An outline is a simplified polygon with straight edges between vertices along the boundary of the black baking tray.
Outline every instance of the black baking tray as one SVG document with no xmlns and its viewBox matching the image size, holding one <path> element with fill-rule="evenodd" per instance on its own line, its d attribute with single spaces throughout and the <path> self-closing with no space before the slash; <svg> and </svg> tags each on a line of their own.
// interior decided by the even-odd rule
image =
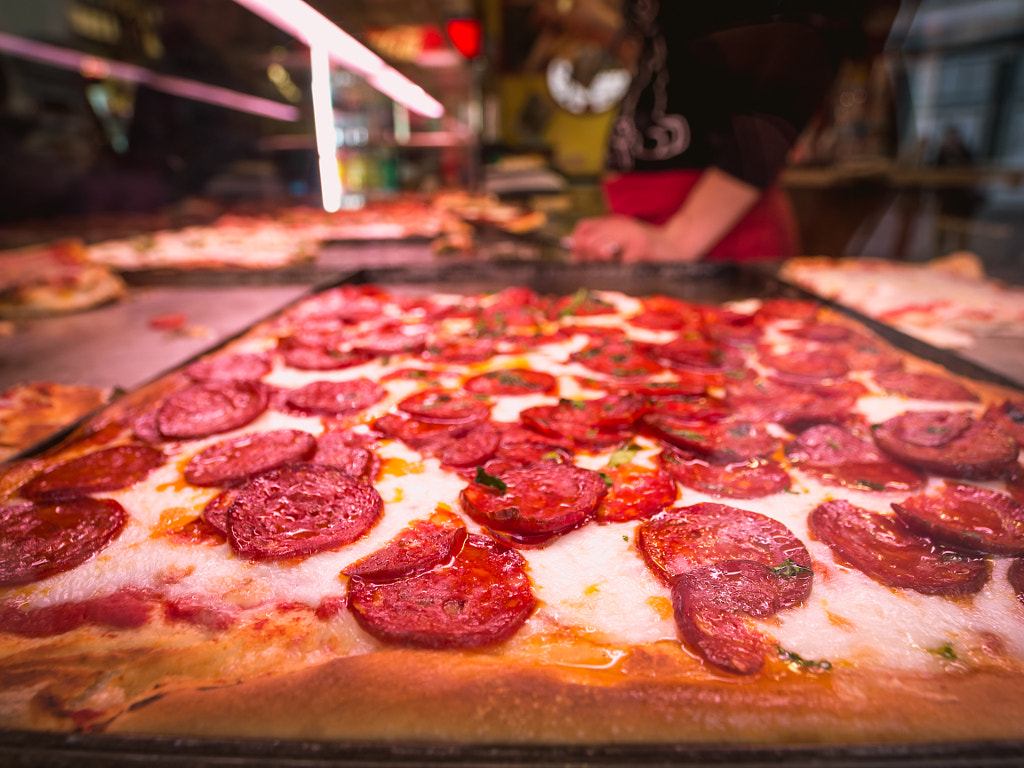
<svg viewBox="0 0 1024 768">
<path fill-rule="evenodd" d="M 132 766 L 220 768 L 230 766 L 265 766 L 269 768 L 310 768 L 335 765 L 374 768 L 497 766 L 585 767 L 634 766 L 723 766 L 728 768 L 837 766 L 841 768 L 999 768 L 1024 765 L 1024 742 L 1013 741 L 922 744 L 752 746 L 731 744 L 616 744 L 529 746 L 509 744 L 460 744 L 184 738 L 107 736 L 101 733 L 70 734 L 0 730 L 0 766 L 63 768 L 67 767 Z M 1021 390 L 1021 385 L 945 350 L 938 349 L 778 279 L 770 269 L 727 264 L 663 265 L 579 264 L 513 261 L 361 269 L 317 285 L 306 296 L 343 284 L 380 285 L 398 293 L 448 292 L 459 293 L 490 292 L 511 286 L 527 286 L 543 294 L 569 294 L 583 287 L 596 290 L 614 290 L 637 296 L 663 294 L 698 303 L 711 304 L 754 298 L 813 298 L 861 322 L 903 350 L 945 366 L 955 373 Z M 212 346 L 204 355 L 234 340 L 233 336 Z"/>
</svg>

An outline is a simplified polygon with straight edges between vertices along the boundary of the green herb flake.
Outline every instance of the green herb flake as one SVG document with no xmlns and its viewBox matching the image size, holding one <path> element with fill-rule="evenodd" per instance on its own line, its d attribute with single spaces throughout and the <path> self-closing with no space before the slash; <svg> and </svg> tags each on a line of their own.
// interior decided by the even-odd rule
<svg viewBox="0 0 1024 768">
<path fill-rule="evenodd" d="M 958 656 L 951 643 L 946 643 L 938 648 L 932 649 L 928 649 L 928 652 L 941 658 L 948 661 L 958 661 Z"/>
<path fill-rule="evenodd" d="M 497 490 L 500 494 L 504 494 L 507 490 L 507 485 L 504 481 L 497 477 L 487 473 L 482 466 L 478 466 L 474 480 L 478 484 Z"/>
<path fill-rule="evenodd" d="M 828 660 L 811 660 L 805 659 L 793 652 L 786 650 L 782 646 L 776 645 L 780 658 L 793 668 L 807 671 L 815 673 L 822 673 L 831 671 L 832 665 Z"/>
<path fill-rule="evenodd" d="M 793 578 L 805 574 L 812 574 L 812 569 L 798 564 L 790 558 L 788 558 L 777 566 L 771 566 L 770 569 L 778 576 L 785 579 Z"/>
<path fill-rule="evenodd" d="M 878 491 L 883 491 L 887 490 L 886 484 L 861 479 L 855 481 L 856 487 L 863 489 Z"/>
<path fill-rule="evenodd" d="M 609 488 L 613 487 L 614 483 L 613 479 L 608 475 L 602 472 L 598 472 L 607 487 Z"/>
<path fill-rule="evenodd" d="M 634 443 L 630 443 L 618 448 L 610 457 L 607 466 L 611 468 L 617 467 L 631 462 L 633 458 L 642 448 Z"/>
</svg>

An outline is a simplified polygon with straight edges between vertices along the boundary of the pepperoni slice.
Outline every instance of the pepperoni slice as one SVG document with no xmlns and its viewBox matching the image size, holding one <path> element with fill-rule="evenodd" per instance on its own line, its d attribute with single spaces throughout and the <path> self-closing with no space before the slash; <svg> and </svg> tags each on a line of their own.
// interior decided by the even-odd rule
<svg viewBox="0 0 1024 768">
<path fill-rule="evenodd" d="M 258 380 L 271 371 L 272 366 L 268 359 L 263 355 L 255 353 L 229 353 L 212 356 L 196 361 L 185 368 L 185 373 L 194 380 L 199 381 Z"/>
<path fill-rule="evenodd" d="M 786 449 L 787 457 L 801 469 L 815 475 L 824 483 L 862 490 L 889 491 L 912 491 L 924 487 L 928 479 L 924 474 L 910 467 L 893 461 L 871 442 L 838 425 L 817 425 L 802 432 Z"/>
<path fill-rule="evenodd" d="M 984 418 L 998 426 L 1013 437 L 1019 446 L 1024 447 L 1024 401 L 1014 401 L 1008 400 L 999 404 L 991 406 L 985 411 Z"/>
<path fill-rule="evenodd" d="M 359 444 L 360 438 L 350 433 L 339 430 L 325 432 L 316 438 L 316 450 L 311 460 L 313 463 L 329 465 L 339 468 L 356 478 L 365 482 L 370 482 L 375 479 L 380 468 L 380 459 L 369 447 Z"/>
<path fill-rule="evenodd" d="M 1020 602 L 1024 603 L 1024 558 L 1018 558 L 1012 562 L 1008 571 L 1008 580 L 1017 597 Z"/>
<path fill-rule="evenodd" d="M 596 511 L 597 523 L 624 522 L 649 518 L 660 512 L 673 503 L 678 496 L 678 491 L 671 477 L 663 471 L 625 462 L 615 467 L 605 467 L 600 473 L 610 480 L 611 484 Z"/>
<path fill-rule="evenodd" d="M 779 377 L 785 381 L 797 383 L 818 382 L 844 378 L 849 372 L 849 366 L 842 358 L 817 351 L 797 350 L 786 353 L 769 355 L 764 358 L 764 363 L 774 369 Z"/>
<path fill-rule="evenodd" d="M 385 397 L 387 392 L 383 387 L 367 378 L 360 377 L 344 381 L 316 381 L 291 391 L 286 395 L 286 405 L 302 412 L 336 416 L 357 413 L 375 404 Z"/>
<path fill-rule="evenodd" d="M 516 552 L 479 535 L 470 535 L 461 551 L 450 563 L 411 577 L 383 583 L 357 578 L 350 579 L 348 590 L 348 607 L 362 628 L 384 642 L 423 648 L 471 648 L 495 645 L 511 638 L 535 610 L 536 602 L 522 557 Z"/>
<path fill-rule="evenodd" d="M 938 474 L 965 479 L 994 479 L 1007 474 L 1015 467 L 1019 448 L 1011 436 L 986 420 L 975 420 L 965 413 L 940 411 L 916 411 L 897 415 L 873 429 L 876 444 L 891 456 L 906 463 Z"/>
<path fill-rule="evenodd" d="M 374 428 L 386 437 L 400 440 L 411 448 L 427 453 L 434 454 L 439 452 L 460 436 L 464 435 L 474 425 L 452 424 L 432 424 L 390 413 L 381 417 L 374 422 Z"/>
<path fill-rule="evenodd" d="M 554 392 L 557 386 L 557 379 L 550 374 L 526 368 L 508 368 L 491 371 L 471 377 L 465 381 L 463 388 L 471 393 L 486 395 L 515 395 L 544 394 Z"/>
<path fill-rule="evenodd" d="M 434 388 L 421 391 L 403 399 L 398 404 L 398 409 L 418 420 L 423 422 L 439 424 L 466 424 L 487 419 L 493 404 L 483 396 L 472 395 L 456 390 Z"/>
<path fill-rule="evenodd" d="M 888 393 L 902 395 L 910 398 L 933 401 L 952 401 L 975 402 L 979 399 L 977 395 L 959 382 L 943 376 L 927 373 L 918 373 L 898 370 L 876 372 L 874 376 L 875 382 Z"/>
<path fill-rule="evenodd" d="M 290 463 L 308 459 L 316 449 L 316 439 L 304 430 L 283 429 L 270 431 L 240 435 L 210 446 L 192 457 L 183 470 L 184 479 L 191 484 L 199 486 L 212 486 L 229 484 Z"/>
<path fill-rule="evenodd" d="M 472 481 L 460 494 L 460 502 L 465 512 L 478 522 L 498 531 L 520 535 L 531 535 L 567 532 L 583 524 L 594 514 L 599 503 L 608 489 L 600 473 L 567 464 L 546 461 L 531 466 L 509 470 L 500 474 L 504 491 Z"/>
<path fill-rule="evenodd" d="M 813 300 L 781 298 L 766 299 L 754 314 L 755 318 L 760 322 L 765 323 L 783 319 L 810 322 L 817 316 L 820 306 Z"/>
<path fill-rule="evenodd" d="M 664 367 L 645 353 L 642 347 L 628 338 L 613 338 L 592 341 L 583 349 L 570 355 L 570 360 L 581 364 L 591 370 L 617 379 L 642 379 L 664 371 Z"/>
<path fill-rule="evenodd" d="M 915 495 L 892 505 L 898 517 L 912 529 L 934 541 L 971 552 L 1018 556 L 1024 554 L 1024 506 L 1005 494 L 969 485 L 947 483 L 935 493 Z"/>
<path fill-rule="evenodd" d="M 679 451 L 670 449 L 662 452 L 659 456 L 660 463 L 672 478 L 684 486 L 721 498 L 749 499 L 760 498 L 787 490 L 791 484 L 791 479 L 786 471 L 775 461 L 764 459 L 752 459 L 747 461 L 724 464 L 714 464 Z"/>
<path fill-rule="evenodd" d="M 238 489 L 229 488 L 219 493 L 207 502 L 202 510 L 201 517 L 204 522 L 220 534 L 227 537 L 227 514 L 238 494 Z"/>
<path fill-rule="evenodd" d="M 165 463 L 167 457 L 159 450 L 148 445 L 131 444 L 100 449 L 55 466 L 37 475 L 22 486 L 18 492 L 24 498 L 37 501 L 57 501 L 102 492 L 126 488 L 144 479 L 155 469 Z"/>
<path fill-rule="evenodd" d="M 743 357 L 740 352 L 721 346 L 706 339 L 695 339 L 681 337 L 665 344 L 648 346 L 646 352 L 652 359 L 674 369 L 705 375 L 724 375 L 743 368 Z"/>
<path fill-rule="evenodd" d="M 855 332 L 849 327 L 835 323 L 819 322 L 805 322 L 800 325 L 783 330 L 787 335 L 804 340 L 828 343 L 833 343 L 852 340 Z"/>
<path fill-rule="evenodd" d="M 388 324 L 376 329 L 361 336 L 352 342 L 353 349 L 369 353 L 374 356 L 385 356 L 401 354 L 416 354 L 424 349 L 426 341 L 426 334 L 422 326 L 407 327 Z"/>
<path fill-rule="evenodd" d="M 462 550 L 468 535 L 466 528 L 456 518 L 442 519 L 439 515 L 437 519 L 414 521 L 381 549 L 359 560 L 341 571 L 347 576 L 377 582 L 385 582 L 417 575 L 447 563 Z"/>
<path fill-rule="evenodd" d="M 625 395 L 613 395 L 593 400 L 560 400 L 558 404 L 534 406 L 519 412 L 522 423 L 544 435 L 567 438 L 576 445 L 593 448 L 604 448 L 620 444 L 631 435 L 633 422 L 639 417 L 646 405 L 642 398 Z"/>
<path fill-rule="evenodd" d="M 762 514 L 716 503 L 706 502 L 685 507 L 671 509 L 639 525 L 637 529 L 637 546 L 649 567 L 668 584 L 672 584 L 683 574 L 701 567 L 725 560 L 752 560 L 772 568 L 780 574 L 778 600 L 780 609 L 802 602 L 810 592 L 812 579 L 810 555 L 801 541 L 783 524 Z"/>
<path fill-rule="evenodd" d="M 321 371 L 332 370 L 338 370 L 361 365 L 373 359 L 373 354 L 362 350 L 338 350 L 332 345 L 317 345 L 282 339 L 278 345 L 278 351 L 286 365 L 301 370 Z"/>
<path fill-rule="evenodd" d="M 354 542 L 375 525 L 383 513 L 383 501 L 376 490 L 334 467 L 314 464 L 297 464 L 257 475 L 241 488 L 227 515 L 228 538 L 233 550 L 240 555 L 253 559 L 281 559 L 308 555 Z"/>
<path fill-rule="evenodd" d="M 127 520 L 127 514 L 121 505 L 112 500 L 83 497 L 55 503 L 21 503 L 0 507 L 0 586 L 12 586 L 32 583 L 77 567 L 105 548 L 122 530 Z"/>
<path fill-rule="evenodd" d="M 894 371 L 903 367 L 904 360 L 901 354 L 893 348 L 881 341 L 864 336 L 854 334 L 851 340 L 834 344 L 830 344 L 828 348 L 830 353 L 846 361 L 852 371 Z"/>
<path fill-rule="evenodd" d="M 211 381 L 198 383 L 171 395 L 161 407 L 157 417 L 157 426 L 161 434 L 171 439 L 196 439 L 243 427 L 251 422 L 266 409 L 268 400 L 267 389 L 257 382 L 245 381 Z"/>
<path fill-rule="evenodd" d="M 989 577 L 989 564 L 984 558 L 967 556 L 935 544 L 930 540 L 915 533 L 899 519 L 857 507 L 844 500 L 830 500 L 816 507 L 807 518 L 812 535 L 827 545 L 843 560 L 873 579 L 887 586 L 910 589 L 926 594 L 945 595 L 973 594 L 980 590 Z"/>
<path fill-rule="evenodd" d="M 650 413 L 643 418 L 644 425 L 662 442 L 691 452 L 712 462 L 721 463 L 742 462 L 772 454 L 780 446 L 780 441 L 774 437 L 761 425 L 735 416 L 716 421 L 699 421 L 687 418 L 680 418 L 669 413 Z"/>
<path fill-rule="evenodd" d="M 473 467 L 482 465 L 496 454 L 501 442 L 501 432 L 493 423 L 486 421 L 474 426 L 464 435 L 446 445 L 441 451 L 440 458 L 443 465 L 459 468 Z"/>
<path fill-rule="evenodd" d="M 478 338 L 465 337 L 429 345 L 423 352 L 423 356 L 426 360 L 434 362 L 461 364 L 468 364 L 486 361 L 498 354 L 498 341 L 494 338 Z"/>
<path fill-rule="evenodd" d="M 779 577 L 767 566 L 760 562 L 733 559 L 702 566 L 681 575 L 672 588 L 672 602 L 675 621 L 684 643 L 715 667 L 723 671 L 740 675 L 751 675 L 762 669 L 770 647 L 767 639 L 745 616 L 763 618 L 778 612 Z"/>
</svg>

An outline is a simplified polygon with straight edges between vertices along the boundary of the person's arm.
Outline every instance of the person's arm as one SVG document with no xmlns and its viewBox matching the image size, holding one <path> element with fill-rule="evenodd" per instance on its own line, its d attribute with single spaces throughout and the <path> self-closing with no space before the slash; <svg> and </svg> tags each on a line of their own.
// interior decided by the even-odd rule
<svg viewBox="0 0 1024 768">
<path fill-rule="evenodd" d="M 655 226 L 623 215 L 612 215 L 580 221 L 574 231 L 572 253 L 577 260 L 588 261 L 618 258 L 625 262 L 646 261 L 671 261 L 692 262 L 703 258 L 725 235 L 729 233 L 761 197 L 761 190 L 716 168 L 709 168 L 704 172 L 680 209 L 663 226 Z"/>
</svg>

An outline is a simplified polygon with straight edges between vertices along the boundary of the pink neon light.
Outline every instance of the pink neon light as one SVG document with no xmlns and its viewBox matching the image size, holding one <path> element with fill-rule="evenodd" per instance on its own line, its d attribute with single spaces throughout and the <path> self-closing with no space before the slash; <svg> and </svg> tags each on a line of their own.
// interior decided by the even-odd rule
<svg viewBox="0 0 1024 768">
<path fill-rule="evenodd" d="M 0 50 L 20 57 L 80 73 L 87 78 L 109 77 L 142 84 L 167 93 L 240 111 L 286 121 L 295 121 L 299 119 L 299 111 L 296 107 L 249 95 L 212 85 L 159 73 L 134 65 L 93 56 L 0 32 Z"/>
<path fill-rule="evenodd" d="M 389 66 L 379 57 L 302 0 L 235 0 L 235 1 L 313 48 L 324 48 L 333 62 L 364 77 L 372 87 L 413 111 L 428 117 L 437 118 L 444 114 L 443 106 L 421 88 Z"/>
</svg>

